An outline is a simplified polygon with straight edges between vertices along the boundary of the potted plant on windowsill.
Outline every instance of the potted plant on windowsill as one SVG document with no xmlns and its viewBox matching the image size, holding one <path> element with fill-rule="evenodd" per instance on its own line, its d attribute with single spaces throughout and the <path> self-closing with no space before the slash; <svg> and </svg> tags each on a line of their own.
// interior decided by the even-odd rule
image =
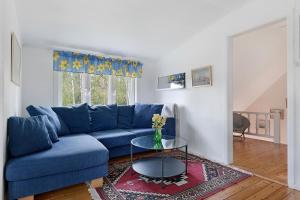
<svg viewBox="0 0 300 200">
<path fill-rule="evenodd" d="M 165 124 L 167 119 L 166 117 L 162 116 L 159 114 L 154 114 L 152 118 L 152 128 L 154 128 L 155 129 L 154 134 L 154 139 L 153 137 L 155 144 L 161 144 L 162 134 L 162 128 Z"/>
</svg>

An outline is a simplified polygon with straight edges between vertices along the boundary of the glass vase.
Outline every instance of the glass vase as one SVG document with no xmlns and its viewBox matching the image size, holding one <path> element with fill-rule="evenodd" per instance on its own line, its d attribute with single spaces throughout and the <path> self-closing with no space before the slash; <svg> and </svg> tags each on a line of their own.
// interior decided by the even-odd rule
<svg viewBox="0 0 300 200">
<path fill-rule="evenodd" d="M 155 129 L 154 136 L 154 141 L 156 145 L 161 145 L 162 134 L 162 130 L 160 129 Z"/>
</svg>

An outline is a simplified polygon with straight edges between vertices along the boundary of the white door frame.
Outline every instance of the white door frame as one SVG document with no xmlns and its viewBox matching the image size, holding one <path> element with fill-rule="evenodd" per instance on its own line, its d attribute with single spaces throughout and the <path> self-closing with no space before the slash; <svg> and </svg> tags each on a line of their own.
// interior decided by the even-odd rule
<svg viewBox="0 0 300 200">
<path fill-rule="evenodd" d="M 289 18 L 280 19 L 267 24 L 264 24 L 258 27 L 233 35 L 229 36 L 227 39 L 227 81 L 227 99 L 226 97 L 227 105 L 227 110 L 226 114 L 227 124 L 227 133 L 225 149 L 227 153 L 226 159 L 228 163 L 233 163 L 233 119 L 232 121 L 233 115 L 232 116 L 233 107 L 233 52 L 233 38 L 240 34 L 254 30 L 286 19 L 287 25 L 287 95 L 288 99 L 287 118 L 287 135 L 288 139 L 287 143 L 288 147 L 288 186 L 291 188 L 295 188 L 294 171 L 294 152 L 295 116 L 295 108 L 294 75 L 295 68 L 294 70 L 293 51 L 293 22 L 292 17 L 287 17 Z"/>
</svg>

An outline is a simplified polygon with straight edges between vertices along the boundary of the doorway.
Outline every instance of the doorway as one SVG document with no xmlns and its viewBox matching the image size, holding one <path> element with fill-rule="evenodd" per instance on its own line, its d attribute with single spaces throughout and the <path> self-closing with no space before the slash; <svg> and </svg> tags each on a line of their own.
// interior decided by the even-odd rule
<svg viewBox="0 0 300 200">
<path fill-rule="evenodd" d="M 282 20 L 262 27 L 233 36 L 231 40 L 232 54 L 231 62 L 232 66 L 232 117 L 233 127 L 232 134 L 234 135 L 232 144 L 233 148 L 233 165 L 237 167 L 251 172 L 256 175 L 269 179 L 282 184 L 287 184 L 287 27 L 286 20 Z"/>
</svg>

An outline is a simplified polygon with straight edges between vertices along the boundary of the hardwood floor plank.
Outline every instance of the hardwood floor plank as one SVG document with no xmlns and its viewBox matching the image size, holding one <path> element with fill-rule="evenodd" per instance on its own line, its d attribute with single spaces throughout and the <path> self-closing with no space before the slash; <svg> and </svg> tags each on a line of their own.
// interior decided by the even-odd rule
<svg viewBox="0 0 300 200">
<path fill-rule="evenodd" d="M 244 140 L 239 140 L 238 138 L 234 138 L 234 142 L 233 146 L 234 150 L 234 161 L 233 165 L 240 168 L 251 172 L 256 174 L 279 182 L 283 184 L 287 184 L 287 146 L 282 144 L 277 144 L 260 140 L 251 139 L 247 138 Z"/>
<path fill-rule="evenodd" d="M 241 191 L 249 187 L 249 185 L 253 185 L 262 180 L 262 179 L 259 178 L 255 176 L 248 178 L 245 180 L 226 189 L 208 198 L 208 200 L 218 200 L 225 199 L 231 196 L 236 193 Z"/>
<path fill-rule="evenodd" d="M 83 184 L 79 184 L 74 186 L 69 187 L 54 191 L 38 195 L 35 196 L 35 200 L 91 200 L 91 198 L 88 190 L 88 186 L 84 183 Z"/>
<path fill-rule="evenodd" d="M 240 191 L 241 192 L 236 193 L 233 195 L 225 199 L 228 200 L 242 200 L 246 199 L 256 193 L 268 186 L 270 183 L 271 182 L 264 180 L 262 180 L 257 183 L 245 189 Z"/>
<path fill-rule="evenodd" d="M 295 190 L 291 191 L 288 195 L 289 196 L 287 196 L 282 200 L 300 200 L 300 192 Z"/>
<path fill-rule="evenodd" d="M 283 185 L 280 189 L 271 194 L 267 197 L 266 196 L 266 200 L 279 200 L 283 199 L 289 195 L 289 194 L 292 190 L 284 186 Z"/>
<path fill-rule="evenodd" d="M 246 200 L 250 200 L 263 199 L 267 198 L 267 197 L 282 187 L 282 186 L 276 183 L 272 183 L 266 187 L 258 192 L 257 192 L 253 195 L 247 198 Z"/>
</svg>

